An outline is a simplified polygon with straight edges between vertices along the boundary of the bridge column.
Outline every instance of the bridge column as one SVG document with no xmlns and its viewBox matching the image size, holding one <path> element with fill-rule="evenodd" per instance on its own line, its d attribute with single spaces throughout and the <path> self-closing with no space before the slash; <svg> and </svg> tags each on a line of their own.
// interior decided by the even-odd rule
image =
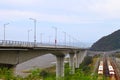
<svg viewBox="0 0 120 80">
<path fill-rule="evenodd" d="M 79 64 L 81 64 L 84 58 L 83 54 L 84 56 L 84 54 L 81 50 L 79 54 L 80 55 Z"/>
<path fill-rule="evenodd" d="M 56 55 L 57 62 L 56 65 L 56 77 L 64 77 L 64 59 L 65 55 Z"/>
<path fill-rule="evenodd" d="M 74 60 L 74 53 L 69 53 L 70 59 L 69 60 L 69 64 L 71 71 L 70 73 L 73 74 L 75 73 Z"/>
<path fill-rule="evenodd" d="M 76 66 L 74 67 L 79 68 L 79 52 L 78 54 L 76 50 L 75 52 L 76 58 Z"/>
<path fill-rule="evenodd" d="M 87 51 L 80 51 L 79 55 L 80 53 L 80 57 L 79 64 L 81 64 L 87 54 Z"/>
</svg>

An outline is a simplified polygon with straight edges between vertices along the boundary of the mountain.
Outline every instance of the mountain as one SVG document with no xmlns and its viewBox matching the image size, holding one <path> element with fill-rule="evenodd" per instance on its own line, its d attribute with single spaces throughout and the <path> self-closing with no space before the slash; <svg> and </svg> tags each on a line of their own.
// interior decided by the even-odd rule
<svg viewBox="0 0 120 80">
<path fill-rule="evenodd" d="M 102 37 L 102 38 L 95 43 L 94 43 L 90 49 L 90 50 L 97 51 L 109 51 L 113 50 L 120 49 L 120 30 L 118 30 L 116 31 L 111 34 L 107 36 Z"/>
</svg>

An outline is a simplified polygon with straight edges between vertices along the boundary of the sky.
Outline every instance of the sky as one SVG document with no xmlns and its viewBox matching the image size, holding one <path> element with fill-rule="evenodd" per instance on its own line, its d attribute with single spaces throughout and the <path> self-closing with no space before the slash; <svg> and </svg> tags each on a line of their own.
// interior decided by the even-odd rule
<svg viewBox="0 0 120 80">
<path fill-rule="evenodd" d="M 74 40 L 79 41 L 85 43 L 93 43 L 95 42 L 102 37 L 107 35 L 119 29 L 120 27 L 120 0 L 0 0 L 0 40 L 3 40 L 4 38 L 4 24 L 9 23 L 9 24 L 5 26 L 5 39 L 8 40 L 24 41 L 28 41 L 28 30 L 32 29 L 30 30 L 33 30 L 29 32 L 29 39 L 30 41 L 34 41 L 34 24 L 33 20 L 28 19 L 31 18 L 32 18 L 37 20 L 36 24 L 37 42 L 47 42 L 52 42 L 54 41 L 55 33 L 55 29 L 52 27 L 56 27 L 57 29 L 57 41 L 60 42 L 64 42 L 65 38 L 65 36 L 64 32 L 66 32 L 66 41 L 76 41 Z M 42 40 L 41 37 L 41 32 L 42 34 Z"/>
</svg>

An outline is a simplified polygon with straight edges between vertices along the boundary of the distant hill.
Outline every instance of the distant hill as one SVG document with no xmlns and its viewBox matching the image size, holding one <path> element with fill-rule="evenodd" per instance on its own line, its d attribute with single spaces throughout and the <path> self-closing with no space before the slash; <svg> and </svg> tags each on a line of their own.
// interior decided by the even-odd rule
<svg viewBox="0 0 120 80">
<path fill-rule="evenodd" d="M 109 51 L 113 50 L 120 49 L 120 30 L 116 31 L 111 34 L 107 36 L 102 37 L 102 38 L 92 45 L 91 49 L 89 50 L 98 51 Z"/>
</svg>

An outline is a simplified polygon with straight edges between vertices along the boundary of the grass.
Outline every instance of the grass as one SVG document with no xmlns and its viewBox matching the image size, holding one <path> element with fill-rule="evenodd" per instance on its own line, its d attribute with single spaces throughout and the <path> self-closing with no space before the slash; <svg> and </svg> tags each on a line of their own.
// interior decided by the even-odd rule
<svg viewBox="0 0 120 80">
<path fill-rule="evenodd" d="M 55 66 L 48 68 L 42 70 L 37 68 L 38 69 L 34 69 L 27 72 L 31 72 L 31 74 L 24 78 L 23 78 L 19 76 L 14 76 L 13 73 L 12 69 L 2 68 L 0 68 L 0 79 L 5 80 L 56 80 L 55 71 Z M 97 58 L 87 57 L 88 58 L 84 58 L 86 59 L 80 66 L 80 68 L 75 70 L 75 74 L 70 74 L 70 70 L 68 62 L 66 65 L 65 63 L 65 77 L 56 79 L 59 80 L 98 80 L 98 75 L 91 75 L 92 69 L 94 68 L 92 68 L 94 65 Z M 103 80 L 107 80 L 107 78 L 102 78 L 104 79 L 100 79 Z"/>
</svg>

